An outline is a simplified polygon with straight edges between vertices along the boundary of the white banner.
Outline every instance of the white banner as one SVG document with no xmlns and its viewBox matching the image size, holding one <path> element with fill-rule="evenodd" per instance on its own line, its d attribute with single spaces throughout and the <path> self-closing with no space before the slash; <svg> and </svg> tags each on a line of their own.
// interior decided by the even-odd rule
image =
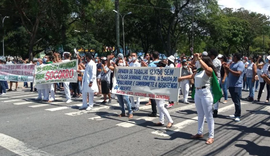
<svg viewBox="0 0 270 156">
<path fill-rule="evenodd" d="M 46 84 L 62 82 L 77 82 L 77 76 L 78 78 L 77 69 L 77 60 L 72 60 L 70 61 L 58 63 L 48 64 L 43 64 L 39 66 L 36 66 L 35 71 L 34 84 Z"/>
<path fill-rule="evenodd" d="M 114 73 L 113 86 L 112 93 L 124 95 L 147 97 L 154 99 L 163 99 L 173 101 L 178 101 L 179 89 L 178 77 L 180 76 L 180 72 L 179 68 L 159 68 L 143 67 L 137 68 L 139 67 L 117 67 Z"/>
<path fill-rule="evenodd" d="M 21 82 L 33 81 L 33 77 L 34 73 L 35 65 L 25 64 L 14 64 L 12 65 L 0 64 L 0 80 L 5 81 L 23 81 Z"/>
</svg>

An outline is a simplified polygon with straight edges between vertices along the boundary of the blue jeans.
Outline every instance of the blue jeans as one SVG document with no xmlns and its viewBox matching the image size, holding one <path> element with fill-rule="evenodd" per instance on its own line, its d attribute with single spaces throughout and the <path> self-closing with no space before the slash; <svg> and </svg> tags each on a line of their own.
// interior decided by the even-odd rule
<svg viewBox="0 0 270 156">
<path fill-rule="evenodd" d="M 6 88 L 5 81 L 0 81 L 0 93 L 6 93 Z"/>
<path fill-rule="evenodd" d="M 222 79 L 220 83 L 221 85 L 221 87 L 223 91 L 224 95 L 224 99 L 227 100 L 228 98 L 227 86 L 227 82 L 228 78 L 226 76 L 226 78 L 223 84 L 222 83 Z"/>
<path fill-rule="evenodd" d="M 24 82 L 24 87 L 28 88 L 28 82 Z"/>
<path fill-rule="evenodd" d="M 120 105 L 122 113 L 120 114 L 125 114 L 125 108 L 124 103 L 126 103 L 129 115 L 130 114 L 132 114 L 131 104 L 129 100 L 129 97 L 126 95 L 116 95 L 118 99 L 118 101 Z"/>
<path fill-rule="evenodd" d="M 229 87 L 229 91 L 231 95 L 232 101 L 234 102 L 235 108 L 235 117 L 240 117 L 241 115 L 241 103 L 240 99 L 241 95 L 241 87 Z"/>
<path fill-rule="evenodd" d="M 8 85 L 7 81 L 4 81 L 6 89 L 8 89 Z"/>
<path fill-rule="evenodd" d="M 249 90 L 249 97 L 253 98 L 254 100 L 254 91 L 255 93 L 254 86 L 254 82 L 252 82 L 252 78 L 247 77 L 247 81 Z"/>
<path fill-rule="evenodd" d="M 255 84 L 255 89 L 257 92 L 259 84 L 259 80 L 257 80 Z"/>
</svg>

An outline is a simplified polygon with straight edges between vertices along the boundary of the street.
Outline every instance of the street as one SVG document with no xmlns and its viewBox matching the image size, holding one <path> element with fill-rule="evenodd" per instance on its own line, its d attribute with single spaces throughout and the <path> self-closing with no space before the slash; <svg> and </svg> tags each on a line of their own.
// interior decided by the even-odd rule
<svg viewBox="0 0 270 156">
<path fill-rule="evenodd" d="M 171 156 L 188 155 L 214 155 L 223 156 L 242 155 L 253 155 L 268 156 L 270 147 L 269 143 L 270 141 L 270 105 L 264 103 L 266 93 L 264 91 L 260 104 L 255 104 L 250 102 L 242 101 L 242 116 L 241 121 L 237 123 L 227 117 L 234 113 L 234 106 L 230 98 L 227 104 L 220 103 L 219 113 L 219 117 L 215 119 L 215 142 L 211 145 L 206 145 L 205 142 L 208 136 L 208 132 L 207 123 L 205 123 L 204 134 L 204 138 L 199 140 L 190 139 L 191 135 L 196 134 L 197 130 L 197 120 L 196 109 L 194 103 L 187 104 L 179 103 L 168 109 L 174 121 L 174 125 L 170 130 L 163 127 L 156 127 L 152 124 L 159 121 L 158 117 L 154 118 L 146 116 L 151 112 L 151 106 L 146 106 L 148 99 L 142 97 L 140 111 L 134 113 L 134 118 L 129 120 L 127 117 L 117 117 L 120 112 L 119 105 L 116 100 L 112 100 L 112 104 L 99 104 L 103 100 L 99 97 L 95 97 L 96 103 L 92 111 L 79 111 L 76 106 L 81 106 L 81 99 L 73 99 L 73 103 L 67 104 L 61 100 L 65 100 L 64 93 L 57 93 L 56 101 L 51 103 L 39 102 L 34 100 L 37 96 L 37 92 L 30 92 L 24 89 L 16 92 L 12 91 L 3 96 L 0 96 L 0 116 L 1 120 L 0 131 L 0 156 L 31 155 L 78 156 L 102 156 L 112 155 L 119 156 L 124 156 L 128 155 L 137 156 L 166 155 Z M 242 91 L 242 97 L 247 97 L 248 92 Z"/>
</svg>

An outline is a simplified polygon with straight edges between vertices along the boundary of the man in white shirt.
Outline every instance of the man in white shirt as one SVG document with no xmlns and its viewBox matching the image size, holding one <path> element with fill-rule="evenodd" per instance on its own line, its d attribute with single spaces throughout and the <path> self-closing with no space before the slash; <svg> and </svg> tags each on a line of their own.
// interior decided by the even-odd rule
<svg viewBox="0 0 270 156">
<path fill-rule="evenodd" d="M 69 86 L 70 82 L 63 82 L 64 90 L 66 98 L 66 103 L 71 103 L 72 102 L 70 93 L 70 89 Z M 71 54 L 66 52 L 62 55 L 64 55 L 64 60 L 61 61 L 63 62 L 69 62 L 71 57 L 70 55 Z"/>
<path fill-rule="evenodd" d="M 79 108 L 80 110 L 87 109 L 85 110 L 90 110 L 93 108 L 94 102 L 94 92 L 97 92 L 98 90 L 98 88 L 96 78 L 96 74 L 97 68 L 95 62 L 91 59 L 93 58 L 91 54 L 89 53 L 87 53 L 86 56 L 87 62 L 84 73 L 82 82 L 83 82 L 82 94 L 83 98 L 83 105 Z M 89 106 L 87 106 L 87 94 L 89 94 Z"/>
<path fill-rule="evenodd" d="M 137 54 L 133 52 L 130 56 L 131 56 L 131 63 L 130 61 L 129 67 L 136 67 L 140 68 L 141 66 L 141 62 L 140 64 L 137 58 Z M 137 101 L 135 105 L 134 96 L 130 96 L 131 104 L 132 104 L 132 108 L 134 111 L 138 111 L 140 106 L 140 97 L 137 97 Z"/>
</svg>

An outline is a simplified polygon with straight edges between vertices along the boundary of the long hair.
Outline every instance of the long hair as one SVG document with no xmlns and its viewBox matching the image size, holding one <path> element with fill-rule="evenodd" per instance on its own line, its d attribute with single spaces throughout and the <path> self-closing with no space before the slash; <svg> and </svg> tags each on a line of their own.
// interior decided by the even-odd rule
<svg viewBox="0 0 270 156">
<path fill-rule="evenodd" d="M 213 64 L 212 59 L 208 56 L 203 55 L 202 58 L 202 59 L 207 65 L 207 66 L 211 67 L 216 75 L 217 75 L 217 72 L 215 66 Z"/>
</svg>

